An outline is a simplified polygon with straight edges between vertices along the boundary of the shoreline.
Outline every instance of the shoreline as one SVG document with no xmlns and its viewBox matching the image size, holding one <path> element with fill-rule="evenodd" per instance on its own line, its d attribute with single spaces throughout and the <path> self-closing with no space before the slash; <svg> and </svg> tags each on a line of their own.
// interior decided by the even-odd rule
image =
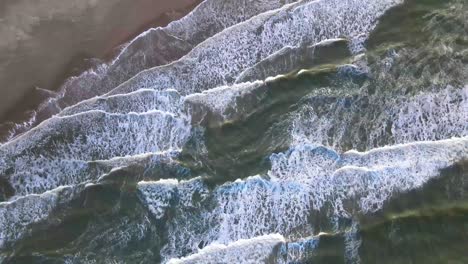
<svg viewBox="0 0 468 264">
<path fill-rule="evenodd" d="M 98 63 L 108 61 L 114 58 L 122 46 L 149 28 L 164 26 L 186 15 L 199 4 L 202 0 L 178 0 L 169 2 L 160 0 L 118 0 L 110 2 L 103 0 L 89 1 L 88 6 L 81 6 L 81 12 L 76 11 L 78 3 L 73 0 L 67 0 L 68 6 L 59 5 L 55 9 L 49 10 L 47 6 L 42 6 L 43 12 L 38 4 L 24 0 L 19 2 L 4 2 L 0 16 L 0 21 L 7 21 L 2 28 L 0 24 L 0 88 L 3 95 L 0 99 L 0 139 L 5 139 L 10 131 L 16 124 L 28 121 L 39 104 L 49 97 L 49 90 L 52 94 L 59 89 L 67 79 L 80 74 Z M 8 12 L 23 10 L 30 15 L 42 15 L 46 18 L 38 17 L 39 21 L 29 25 L 19 18 L 7 20 L 13 15 Z M 11 37 L 11 29 L 16 27 L 17 30 L 29 31 L 28 38 L 20 39 Z M 26 14 L 23 19 L 27 20 Z M 6 29 L 5 25 L 11 28 Z"/>
</svg>

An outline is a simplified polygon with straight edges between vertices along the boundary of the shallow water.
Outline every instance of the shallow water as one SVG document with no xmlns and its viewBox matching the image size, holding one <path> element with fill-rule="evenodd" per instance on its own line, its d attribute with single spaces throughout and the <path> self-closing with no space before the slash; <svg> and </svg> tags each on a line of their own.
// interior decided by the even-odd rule
<svg viewBox="0 0 468 264">
<path fill-rule="evenodd" d="M 147 31 L 134 40 L 112 61 L 69 80 L 58 95 L 41 106 L 42 120 L 20 127 L 0 149 L 0 260 L 6 263 L 294 263 L 466 263 L 468 148 L 468 91 L 465 73 L 468 69 L 468 6 L 465 1 L 409 0 L 230 1 L 206 0 L 187 16 L 165 27 Z"/>
<path fill-rule="evenodd" d="M 188 13 L 200 1 L 190 0 L 178 0 L 170 2 L 147 0 L 130 1 L 126 0 L 94 1 L 78 1 L 74 0 L 60 1 L 34 1 L 26 0 L 14 1 L 6 0 L 0 3 L 0 85 L 3 97 L 0 101 L 0 136 L 2 141 L 14 122 L 23 122 L 28 120 L 41 101 L 51 96 L 51 93 L 56 92 L 66 79 L 79 74 L 88 68 L 112 58 L 121 46 L 149 27 L 166 25 L 173 20 L 178 19 Z"/>
</svg>

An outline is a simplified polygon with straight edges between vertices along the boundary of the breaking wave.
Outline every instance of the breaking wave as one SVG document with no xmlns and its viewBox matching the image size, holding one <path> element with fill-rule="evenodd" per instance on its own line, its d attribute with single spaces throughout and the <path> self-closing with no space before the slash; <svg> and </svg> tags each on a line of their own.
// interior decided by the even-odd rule
<svg viewBox="0 0 468 264">
<path fill-rule="evenodd" d="M 340 258 L 347 263 L 360 263 L 368 243 L 364 229 L 377 226 L 377 219 L 391 210 L 392 202 L 415 192 L 423 192 L 436 181 L 448 178 L 448 186 L 457 185 L 456 177 L 464 180 L 468 155 L 468 87 L 459 73 L 468 60 L 464 39 L 437 30 L 458 22 L 463 15 L 440 3 L 414 24 L 421 36 L 394 21 L 407 12 L 422 12 L 418 1 L 386 0 L 309 0 L 291 1 L 241 0 L 206 0 L 185 17 L 162 28 L 150 29 L 126 45 L 115 59 L 67 81 L 57 96 L 41 106 L 38 122 L 32 121 L 0 147 L 0 261 L 21 261 L 23 256 L 39 261 L 153 263 L 312 263 L 324 256 Z M 73 230 L 63 235 L 69 242 L 38 247 L 45 233 L 60 237 L 61 230 Z M 391 31 L 397 45 L 385 38 L 389 21 L 399 32 Z M 428 42 L 420 47 L 411 44 L 412 34 Z"/>
</svg>

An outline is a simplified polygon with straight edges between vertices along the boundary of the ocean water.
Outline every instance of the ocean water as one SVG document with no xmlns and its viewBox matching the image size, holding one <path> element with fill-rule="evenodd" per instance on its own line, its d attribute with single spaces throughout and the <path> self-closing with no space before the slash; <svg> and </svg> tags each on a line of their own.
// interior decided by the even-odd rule
<svg viewBox="0 0 468 264">
<path fill-rule="evenodd" d="M 461 0 L 316 0 L 285 1 L 247 0 L 243 1 L 205 0 L 185 17 L 162 28 L 149 29 L 133 40 L 111 61 L 69 80 L 56 95 L 43 103 L 37 112 L 41 118 L 18 126 L 0 147 L 0 263 L 466 263 L 468 259 L 468 84 L 468 2 Z"/>
<path fill-rule="evenodd" d="M 37 123 L 47 118 L 46 111 L 34 111 L 42 101 L 56 95 L 54 94 L 69 76 L 78 75 L 90 67 L 100 65 L 103 60 L 109 60 L 120 50 L 122 45 L 135 37 L 142 31 L 152 26 L 166 25 L 173 20 L 181 18 L 193 9 L 202 0 L 176 0 L 172 1 L 136 0 L 51 0 L 44 1 L 15 0 L 5 0 L 0 3 L 0 82 L 2 93 L 0 100 L 0 141 L 4 142 L 14 132 L 21 133 L 35 116 Z"/>
</svg>

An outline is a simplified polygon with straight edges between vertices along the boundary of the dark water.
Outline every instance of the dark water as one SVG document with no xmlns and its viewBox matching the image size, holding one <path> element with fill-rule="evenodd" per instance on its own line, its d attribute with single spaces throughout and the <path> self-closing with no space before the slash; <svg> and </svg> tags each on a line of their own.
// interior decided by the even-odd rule
<svg viewBox="0 0 468 264">
<path fill-rule="evenodd" d="M 468 68 L 468 2 L 457 0 L 390 0 L 266 1 L 207 0 L 184 19 L 140 36 L 112 62 L 80 76 L 45 108 L 44 122 L 23 128 L 23 134 L 0 146 L 0 226 L 0 260 L 8 263 L 467 263 L 468 225 L 468 94 L 466 75 Z"/>
</svg>

